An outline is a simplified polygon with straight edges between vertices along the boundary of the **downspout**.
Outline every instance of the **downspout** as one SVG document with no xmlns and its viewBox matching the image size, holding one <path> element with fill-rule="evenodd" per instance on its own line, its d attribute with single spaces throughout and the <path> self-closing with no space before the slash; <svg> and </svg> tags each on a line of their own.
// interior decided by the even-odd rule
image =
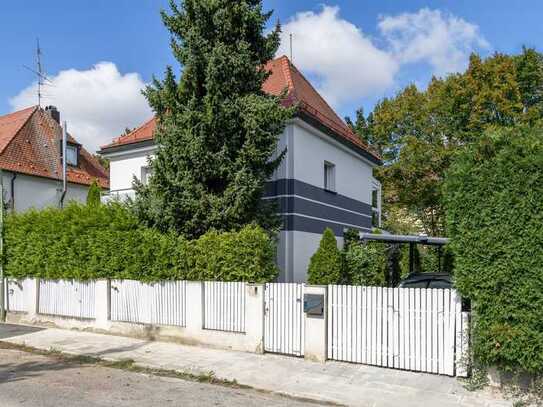
<svg viewBox="0 0 543 407">
<path fill-rule="evenodd" d="M 12 177 L 10 183 L 10 192 L 11 198 L 10 196 L 11 206 L 11 211 L 14 212 L 15 210 L 15 192 L 14 188 L 15 184 L 15 181 L 17 177 L 17 173 L 15 171 L 12 175 Z"/>
<path fill-rule="evenodd" d="M 67 126 L 66 121 L 63 122 L 62 131 L 62 182 L 63 180 L 62 194 L 60 200 L 60 208 L 63 208 L 64 202 L 65 197 L 67 192 L 67 161 L 66 157 L 67 151 Z"/>
</svg>

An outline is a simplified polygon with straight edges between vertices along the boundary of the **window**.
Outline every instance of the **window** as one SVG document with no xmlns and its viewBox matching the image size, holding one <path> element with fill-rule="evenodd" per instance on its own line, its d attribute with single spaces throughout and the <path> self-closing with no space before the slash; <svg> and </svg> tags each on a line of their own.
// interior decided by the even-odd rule
<svg viewBox="0 0 543 407">
<path fill-rule="evenodd" d="M 150 167 L 146 166 L 142 167 L 141 168 L 141 181 L 143 185 L 148 185 L 149 180 L 152 175 L 152 170 Z"/>
<path fill-rule="evenodd" d="M 71 166 L 77 166 L 78 164 L 78 156 L 79 150 L 78 146 L 72 144 L 68 144 L 66 150 L 66 163 Z"/>
<path fill-rule="evenodd" d="M 371 194 L 372 216 L 372 226 L 377 228 L 381 228 L 381 186 L 380 182 L 374 179 L 373 181 Z"/>
<path fill-rule="evenodd" d="M 335 165 L 329 162 L 325 161 L 324 164 L 324 188 L 325 190 L 334 192 L 336 191 L 335 178 Z"/>
</svg>

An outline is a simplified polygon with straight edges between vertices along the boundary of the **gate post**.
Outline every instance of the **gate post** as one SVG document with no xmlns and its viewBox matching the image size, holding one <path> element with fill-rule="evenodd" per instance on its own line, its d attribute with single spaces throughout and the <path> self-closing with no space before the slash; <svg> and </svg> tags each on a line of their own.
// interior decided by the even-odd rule
<svg viewBox="0 0 543 407">
<path fill-rule="evenodd" d="M 95 319 L 96 327 L 100 329 L 108 329 L 110 320 L 111 312 L 111 285 L 110 280 L 101 279 L 95 281 Z"/>
<path fill-rule="evenodd" d="M 265 288 L 264 284 L 246 284 L 246 303 L 245 310 L 246 336 L 254 345 L 254 353 L 264 353 L 264 344 L 263 340 L 264 334 L 264 292 Z"/>
<path fill-rule="evenodd" d="M 197 335 L 200 334 L 203 328 L 204 298 L 204 283 L 197 281 L 187 281 L 186 286 L 186 327 L 187 331 Z"/>
<path fill-rule="evenodd" d="M 304 358 L 310 360 L 318 362 L 325 362 L 327 358 L 327 323 L 328 303 L 327 286 L 314 286 L 306 285 L 304 288 L 304 322 L 305 326 L 304 345 Z M 322 295 L 323 300 L 322 305 L 322 312 L 319 316 L 317 311 L 307 312 L 307 294 L 319 296 Z"/>
<path fill-rule="evenodd" d="M 31 320 L 37 317 L 39 306 L 39 296 L 40 278 L 29 278 L 24 280 L 23 285 L 23 290 L 25 302 L 24 301 L 25 310 L 27 314 L 27 318 Z"/>
</svg>

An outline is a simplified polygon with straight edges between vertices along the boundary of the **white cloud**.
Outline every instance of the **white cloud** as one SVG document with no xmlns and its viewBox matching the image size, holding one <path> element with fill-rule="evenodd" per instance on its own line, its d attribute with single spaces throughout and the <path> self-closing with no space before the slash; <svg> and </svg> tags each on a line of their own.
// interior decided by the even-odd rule
<svg viewBox="0 0 543 407">
<path fill-rule="evenodd" d="M 464 70 L 467 65 L 469 54 L 476 50 L 490 46 L 480 33 L 477 25 L 468 22 L 463 19 L 450 14 L 443 13 L 439 10 L 432 10 L 425 8 L 415 13 L 405 13 L 395 16 L 387 16 L 381 17 L 378 26 L 381 33 L 390 45 L 390 51 L 400 63 L 412 63 L 424 61 L 431 65 L 435 74 L 440 75 Z"/>
<path fill-rule="evenodd" d="M 278 54 L 289 55 L 289 35 L 293 34 L 293 63 L 304 72 L 318 77 L 320 83 L 318 87 L 322 94 L 329 103 L 336 105 L 376 93 L 391 86 L 398 68 L 396 61 L 384 51 L 377 48 L 369 37 L 364 34 L 359 28 L 339 16 L 339 7 L 324 6 L 320 12 L 302 12 L 297 14 L 286 24 L 282 28 L 282 40 Z"/>
<path fill-rule="evenodd" d="M 317 78 L 316 84 L 319 90 L 328 102 L 337 107 L 350 102 L 359 101 L 362 97 L 380 95 L 396 86 L 395 80 L 398 73 L 406 63 L 426 63 L 430 65 L 433 73 L 439 75 L 462 70 L 466 67 L 470 53 L 479 49 L 488 47 L 477 26 L 462 19 L 438 10 L 421 9 L 416 13 L 406 13 L 393 16 L 381 16 L 377 25 L 379 37 L 372 38 L 355 25 L 340 16 L 340 7 L 325 6 L 317 12 L 310 11 L 297 13 L 283 27 L 280 50 L 277 55 L 289 55 L 289 35 L 293 34 L 293 61 L 296 66 L 313 78 Z"/>
<path fill-rule="evenodd" d="M 48 96 L 43 100 L 43 104 L 49 104 L 57 106 L 61 114 L 61 120 L 66 120 L 69 132 L 91 152 L 96 151 L 100 145 L 106 144 L 123 132 L 125 128 L 137 126 L 153 114 L 140 90 L 146 85 L 137 73 L 121 74 L 113 62 L 101 62 L 86 70 L 80 70 L 70 69 L 59 72 L 56 76 L 50 77 L 52 86 L 45 87 L 43 93 Z M 9 101 L 12 108 L 16 110 L 36 104 L 37 100 L 37 84 L 33 84 L 23 90 Z"/>
</svg>

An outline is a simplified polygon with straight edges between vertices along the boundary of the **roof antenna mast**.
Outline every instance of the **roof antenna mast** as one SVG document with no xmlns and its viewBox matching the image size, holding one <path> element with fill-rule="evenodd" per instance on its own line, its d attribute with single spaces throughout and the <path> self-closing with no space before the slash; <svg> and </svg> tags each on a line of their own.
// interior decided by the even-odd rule
<svg viewBox="0 0 543 407">
<path fill-rule="evenodd" d="M 41 56 L 41 50 L 39 42 L 39 38 L 37 38 L 36 59 L 36 65 L 38 80 L 37 95 L 38 93 L 38 106 L 41 107 L 41 99 L 42 97 L 41 90 L 43 86 L 44 85 L 43 80 L 44 75 L 42 71 Z"/>
<path fill-rule="evenodd" d="M 290 60 L 292 64 L 293 62 L 293 34 L 291 33 L 289 34 L 290 44 Z"/>
</svg>

